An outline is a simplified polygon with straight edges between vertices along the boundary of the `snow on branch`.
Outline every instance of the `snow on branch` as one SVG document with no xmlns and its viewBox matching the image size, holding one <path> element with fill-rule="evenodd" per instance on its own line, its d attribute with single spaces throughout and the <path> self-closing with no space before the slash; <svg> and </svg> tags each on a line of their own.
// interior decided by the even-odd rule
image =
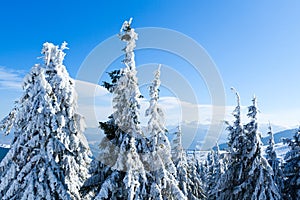
<svg viewBox="0 0 300 200">
<path fill-rule="evenodd" d="M 125 21 L 122 26 L 119 34 L 119 38 L 123 41 L 126 42 L 126 47 L 122 50 L 125 51 L 125 58 L 123 61 L 126 66 L 130 69 L 135 69 L 135 65 L 134 56 L 135 56 L 133 51 L 136 46 L 136 40 L 138 39 L 138 35 L 133 28 L 131 28 L 132 19 L 131 17 L 129 21 Z"/>
<path fill-rule="evenodd" d="M 63 42 L 60 47 L 55 45 L 52 43 L 47 42 L 43 44 L 43 47 L 41 53 L 44 55 L 43 58 L 46 66 L 50 66 L 51 62 L 54 66 L 56 65 L 60 65 L 64 62 L 63 61 L 66 54 L 63 51 L 66 49 L 68 49 L 67 44 L 66 42 Z"/>
</svg>

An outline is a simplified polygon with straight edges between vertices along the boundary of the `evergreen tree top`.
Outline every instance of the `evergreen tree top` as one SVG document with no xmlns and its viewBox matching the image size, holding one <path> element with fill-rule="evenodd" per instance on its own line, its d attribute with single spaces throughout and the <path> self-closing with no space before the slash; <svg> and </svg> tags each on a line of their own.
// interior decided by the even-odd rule
<svg viewBox="0 0 300 200">
<path fill-rule="evenodd" d="M 270 122 L 269 125 L 268 129 L 269 129 L 268 133 L 269 137 L 268 146 L 266 149 L 266 153 L 267 153 L 266 157 L 269 161 L 273 161 L 277 159 L 277 157 L 274 147 L 275 141 L 274 143 L 274 138 L 271 125 L 270 126 Z"/>
<path fill-rule="evenodd" d="M 253 120 L 256 120 L 257 119 L 257 115 L 259 111 L 257 107 L 257 100 L 255 96 L 254 96 L 252 100 L 252 105 L 248 107 L 248 112 L 247 116 Z"/>
<path fill-rule="evenodd" d="M 85 126 L 82 116 L 77 113 L 76 93 L 74 85 L 72 80 L 69 76 L 62 62 L 65 55 L 62 51 L 67 48 L 65 42 L 59 47 L 47 42 L 43 44 L 42 52 L 44 56 L 45 65 L 34 65 L 31 70 L 24 79 L 23 88 L 24 91 L 12 112 L 8 116 L 0 125 L 6 132 L 10 131 L 13 132 L 13 138 L 10 150 L 0 164 L 0 199 L 6 200 L 11 199 L 76 199 L 80 199 L 79 189 L 88 175 L 87 167 L 90 161 L 90 151 L 83 133 Z"/>
<path fill-rule="evenodd" d="M 60 47 L 51 43 L 47 42 L 43 44 L 43 47 L 41 52 L 43 55 L 44 64 L 49 67 L 52 65 L 54 66 L 58 65 L 62 65 L 64 58 L 66 54 L 63 52 L 65 49 L 69 49 L 66 42 L 63 42 Z"/>
<path fill-rule="evenodd" d="M 237 105 L 233 112 L 233 116 L 236 118 L 237 122 L 240 122 L 240 115 L 241 117 L 240 108 L 240 96 L 236 89 L 233 87 L 230 89 L 235 93 L 237 101 Z"/>
<path fill-rule="evenodd" d="M 126 47 L 122 50 L 125 52 L 125 58 L 123 61 L 123 62 L 134 74 L 136 66 L 135 65 L 134 52 L 133 54 L 134 49 L 136 46 L 136 40 L 138 39 L 138 35 L 133 28 L 131 28 L 132 19 L 131 17 L 129 21 L 125 21 L 122 26 L 119 34 L 119 38 L 123 41 L 127 43 Z"/>
<path fill-rule="evenodd" d="M 148 131 L 149 129 L 151 135 L 155 135 L 160 133 L 164 133 L 166 130 L 163 123 L 164 123 L 164 114 L 162 110 L 158 104 L 159 95 L 160 79 L 160 69 L 161 65 L 160 64 L 158 68 L 154 73 L 154 79 L 152 83 L 149 88 L 149 94 L 151 98 L 149 104 L 150 104 L 148 108 L 145 113 L 146 117 L 149 116 L 150 116 L 150 120 L 148 122 Z"/>
<path fill-rule="evenodd" d="M 243 125 L 242 127 L 241 121 L 241 117 L 240 98 L 239 94 L 236 89 L 232 87 L 231 90 L 235 93 L 237 101 L 237 105 L 234 110 L 232 114 L 233 115 L 235 119 L 232 125 L 227 121 L 224 122 L 228 125 L 227 126 L 226 130 L 230 131 L 229 132 L 228 141 L 228 145 L 232 153 L 235 154 L 234 152 L 240 148 L 236 148 L 239 146 L 243 136 L 244 132 Z"/>
<path fill-rule="evenodd" d="M 116 78 L 116 83 L 112 85 L 113 89 L 114 98 L 113 99 L 115 112 L 113 113 L 113 117 L 117 126 L 125 132 L 132 134 L 142 134 L 141 129 L 139 126 L 139 113 L 140 105 L 138 100 L 141 96 L 138 86 L 138 80 L 136 75 L 137 73 L 135 65 L 135 59 L 134 54 L 135 42 L 137 39 L 137 35 L 134 30 L 130 26 L 132 20 L 124 22 L 121 29 L 119 36 L 122 41 L 126 42 L 126 45 L 124 49 L 125 53 L 125 58 L 123 61 L 126 67 L 120 70 L 120 75 L 117 71 L 111 75 Z M 112 86 L 107 85 L 108 88 Z"/>
</svg>

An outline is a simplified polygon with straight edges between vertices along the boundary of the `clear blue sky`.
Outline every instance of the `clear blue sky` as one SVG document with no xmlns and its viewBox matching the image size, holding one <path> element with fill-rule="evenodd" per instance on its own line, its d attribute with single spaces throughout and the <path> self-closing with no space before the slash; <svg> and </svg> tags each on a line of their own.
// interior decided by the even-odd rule
<svg viewBox="0 0 300 200">
<path fill-rule="evenodd" d="M 76 74 L 78 69 L 84 59 L 91 50 L 102 41 L 118 32 L 123 20 L 134 17 L 134 27 L 162 27 L 176 30 L 190 36 L 205 48 L 216 64 L 223 79 L 226 92 L 228 105 L 234 105 L 235 100 L 230 91 L 231 86 L 236 87 L 241 94 L 244 104 L 248 105 L 253 94 L 257 95 L 262 112 L 279 116 L 299 116 L 300 108 L 299 78 L 300 70 L 300 1 L 258 0 L 248 0 L 240 1 L 236 0 L 220 1 L 213 0 L 207 1 L 201 0 L 181 1 L 177 0 L 161 1 L 157 0 L 113 1 L 13 1 L 2 1 L 0 7 L 0 65 L 10 70 L 21 70 L 28 72 L 40 54 L 41 44 L 48 41 L 58 44 L 66 40 L 70 47 L 65 64 L 73 78 Z M 18 96 L 12 91 L 1 90 L 1 106 L 6 108 L 11 106 L 4 96 Z M 174 65 L 179 71 L 184 69 Z"/>
</svg>

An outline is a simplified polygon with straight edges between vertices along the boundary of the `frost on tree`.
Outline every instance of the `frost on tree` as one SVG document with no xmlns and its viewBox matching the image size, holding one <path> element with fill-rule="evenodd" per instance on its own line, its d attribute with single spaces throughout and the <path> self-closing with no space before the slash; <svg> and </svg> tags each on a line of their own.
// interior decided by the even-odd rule
<svg viewBox="0 0 300 200">
<path fill-rule="evenodd" d="M 188 179 L 187 184 L 187 196 L 189 200 L 193 200 L 206 199 L 206 197 L 205 193 L 203 189 L 203 185 L 201 177 L 200 164 L 196 157 L 195 153 L 194 151 L 193 155 L 188 156 L 187 163 L 187 175 Z"/>
<path fill-rule="evenodd" d="M 288 144 L 290 150 L 287 153 L 285 157 L 285 162 L 283 170 L 285 178 L 284 183 L 284 191 L 283 191 L 285 200 L 286 199 L 299 199 L 300 197 L 300 128 L 298 128 L 297 132 L 294 134 L 293 139 L 285 139 L 285 141 L 284 142 Z"/>
<path fill-rule="evenodd" d="M 149 165 L 147 176 L 150 188 L 149 199 L 186 199 L 186 198 L 178 186 L 178 183 L 176 179 L 176 175 L 177 175 L 175 166 L 172 160 L 171 147 L 168 139 L 166 135 L 166 129 L 164 125 L 164 115 L 162 110 L 158 104 L 159 95 L 160 79 L 160 65 L 158 69 L 155 73 L 155 76 L 153 82 L 150 86 L 149 90 L 150 94 L 150 100 L 148 109 L 146 111 L 146 117 L 149 116 L 150 118 L 148 124 L 147 130 L 150 136 L 148 140 L 148 143 L 150 147 L 150 152 L 143 157 L 143 161 Z"/>
<path fill-rule="evenodd" d="M 172 158 L 176 168 L 177 172 L 177 179 L 179 183 L 179 187 L 182 191 L 184 195 L 188 197 L 189 200 L 205 199 L 205 195 L 204 194 L 200 168 L 200 165 L 198 161 L 195 157 L 194 153 L 193 156 L 187 157 L 182 145 L 181 138 L 182 136 L 180 127 L 178 127 L 178 129 L 176 133 L 175 132 L 176 136 L 172 142 L 173 142 L 172 149 Z"/>
<path fill-rule="evenodd" d="M 119 36 L 122 41 L 126 42 L 126 47 L 123 49 L 125 53 L 125 58 L 123 62 L 126 67 L 118 71 L 111 72 L 112 83 L 103 83 L 108 90 L 113 93 L 113 102 L 114 112 L 109 118 L 109 122 L 100 122 L 100 127 L 103 129 L 106 136 L 100 143 L 100 155 L 98 159 L 93 161 L 93 165 L 90 170 L 91 178 L 86 181 L 81 190 L 82 194 L 85 198 L 98 199 L 146 199 L 147 195 L 146 188 L 146 173 L 142 161 L 140 157 L 140 153 L 146 145 L 146 142 L 143 141 L 142 133 L 138 119 L 140 106 L 138 100 L 141 96 L 139 91 L 136 74 L 137 73 L 135 65 L 134 56 L 135 41 L 137 40 L 137 35 L 131 26 L 131 20 L 124 22 Z"/>
<path fill-rule="evenodd" d="M 177 127 L 178 130 L 174 133 L 175 135 L 175 137 L 172 142 L 172 159 L 175 165 L 177 172 L 177 179 L 179 183 L 179 186 L 183 193 L 187 196 L 188 192 L 187 186 L 188 180 L 188 174 L 187 170 L 188 166 L 187 161 L 187 157 L 182 145 L 182 140 L 181 142 L 182 136 L 180 135 L 182 135 L 180 126 Z"/>
<path fill-rule="evenodd" d="M 120 39 L 127 43 L 124 49 L 125 57 L 123 61 L 125 68 L 108 73 L 111 79 L 111 83 L 105 82 L 103 84 L 113 95 L 113 104 L 114 112 L 109 118 L 108 122 L 100 122 L 100 127 L 104 132 L 106 136 L 100 143 L 100 155 L 98 159 L 93 161 L 90 171 L 91 177 L 86 181 L 81 190 L 82 196 L 88 199 L 175 199 L 186 199 L 180 190 L 177 182 L 175 178 L 176 171 L 173 163 L 171 159 L 170 146 L 169 142 L 165 134 L 166 130 L 163 124 L 163 117 L 162 112 L 157 104 L 158 96 L 158 88 L 160 84 L 159 77 L 159 70 L 156 72 L 154 81 L 150 89 L 151 100 L 146 115 L 150 117 L 148 126 L 149 138 L 145 137 L 139 122 L 139 99 L 141 96 L 138 86 L 134 56 L 135 41 L 137 40 L 137 35 L 131 25 L 131 20 L 124 22 L 119 35 Z"/>
<path fill-rule="evenodd" d="M 240 97 L 237 91 L 233 87 L 232 89 L 236 96 L 237 100 L 237 105 L 234 110 L 232 114 L 235 120 L 232 125 L 226 121 L 227 126 L 226 130 L 228 131 L 228 148 L 230 156 L 227 170 L 220 178 L 217 184 L 218 191 L 213 191 L 217 199 L 225 199 L 230 196 L 232 196 L 231 200 L 232 199 L 238 199 L 237 197 L 233 196 L 233 192 L 235 188 L 239 185 L 241 181 L 239 181 L 240 177 L 243 172 L 243 165 L 242 161 L 243 157 L 243 146 L 245 139 L 244 131 L 243 127 L 241 123 L 241 116 Z"/>
<path fill-rule="evenodd" d="M 217 183 L 219 179 L 224 172 L 224 166 L 223 162 L 220 158 L 220 156 L 219 147 L 217 143 L 213 150 L 210 151 L 207 156 L 206 165 L 206 171 L 205 180 L 206 190 L 205 188 L 207 198 L 213 200 L 213 199 L 217 199 L 215 195 L 219 192 L 218 191 Z"/>
<path fill-rule="evenodd" d="M 233 126 L 229 126 L 230 136 L 236 136 L 233 138 L 228 138 L 231 142 L 229 166 L 227 170 L 221 177 L 217 186 L 218 188 L 217 199 L 237 199 L 235 200 L 244 199 L 281 199 L 278 188 L 273 179 L 273 173 L 272 169 L 265 158 L 261 155 L 261 136 L 257 129 L 258 127 L 256 116 L 258 111 L 256 104 L 256 98 L 253 98 L 253 104 L 248 107 L 248 116 L 251 121 L 241 128 L 239 121 L 240 117 L 239 112 L 235 112 L 235 122 Z M 240 130 L 239 132 L 235 132 L 235 130 Z M 239 101 L 238 106 L 239 108 Z"/>
<path fill-rule="evenodd" d="M 236 88 L 231 88 L 231 90 L 235 93 L 237 100 L 237 105 L 232 114 L 234 116 L 235 120 L 232 126 L 228 121 L 224 122 L 227 124 L 227 130 L 229 133 L 228 142 L 228 146 L 230 151 L 233 155 L 234 156 L 239 156 L 241 153 L 242 148 L 239 146 L 241 141 L 242 141 L 244 136 L 243 133 L 243 128 L 241 122 L 241 114 L 240 97 L 238 93 L 235 89 Z"/>
<path fill-rule="evenodd" d="M 1 123 L 0 127 L 8 134 L 10 133 L 14 135 L 10 150 L 0 164 L 0 199 L 80 199 L 79 189 L 88 176 L 88 172 L 87 168 L 90 161 L 90 152 L 85 138 L 83 132 L 85 126 L 82 117 L 77 113 L 76 96 L 74 82 L 69 76 L 63 63 L 65 54 L 63 51 L 66 47 L 66 42 L 59 47 L 49 43 L 44 43 L 42 51 L 44 58 L 44 65 L 35 65 L 24 79 L 23 87 L 24 93 L 18 101 L 14 109 Z"/>
<path fill-rule="evenodd" d="M 274 146 L 275 145 L 274 138 L 271 126 L 269 123 L 269 129 L 268 134 L 270 138 L 269 137 L 268 145 L 266 149 L 266 158 L 270 166 L 272 167 L 274 175 L 274 180 L 278 187 L 280 195 L 281 193 L 282 195 L 283 184 L 283 180 L 284 180 L 281 163 L 280 159 L 277 156 Z"/>
</svg>

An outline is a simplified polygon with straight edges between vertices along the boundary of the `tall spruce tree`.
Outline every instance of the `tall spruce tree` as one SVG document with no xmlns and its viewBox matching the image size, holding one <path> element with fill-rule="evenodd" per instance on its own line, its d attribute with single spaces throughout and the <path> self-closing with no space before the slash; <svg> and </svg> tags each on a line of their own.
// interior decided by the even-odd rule
<svg viewBox="0 0 300 200">
<path fill-rule="evenodd" d="M 151 145 L 151 157 L 146 156 L 144 162 L 149 164 L 151 166 L 148 173 L 148 182 L 151 183 L 150 190 L 149 199 L 186 199 L 186 198 L 178 186 L 178 183 L 176 179 L 177 172 L 174 164 L 172 160 L 171 151 L 171 147 L 168 139 L 166 135 L 166 129 L 164 125 L 164 115 L 162 110 L 158 104 L 159 95 L 160 79 L 160 64 L 159 67 L 155 74 L 153 82 L 150 86 L 149 90 L 150 96 L 150 100 L 148 109 L 146 111 L 146 117 L 149 116 L 148 126 L 147 129 L 150 136 L 149 141 Z"/>
<path fill-rule="evenodd" d="M 217 185 L 219 191 L 215 194 L 217 199 L 227 199 L 229 196 L 233 200 L 238 198 L 233 195 L 236 187 L 241 184 L 241 176 L 243 172 L 243 165 L 242 161 L 243 151 L 242 153 L 243 148 L 243 144 L 245 139 L 243 127 L 241 123 L 241 116 L 240 97 L 237 91 L 233 88 L 230 89 L 235 93 L 237 100 L 237 105 L 234 110 L 232 114 L 235 119 L 233 125 L 226 121 L 227 127 L 229 134 L 228 140 L 229 154 L 230 156 L 227 170 L 220 178 Z"/>
<path fill-rule="evenodd" d="M 216 195 L 218 192 L 217 184 L 219 179 L 224 171 L 220 157 L 219 147 L 216 143 L 216 145 L 210 153 L 209 151 L 208 158 L 207 168 L 206 179 L 206 186 L 207 198 L 212 200 L 216 199 Z"/>
<path fill-rule="evenodd" d="M 284 181 L 283 173 L 281 167 L 281 163 L 278 157 L 277 156 L 274 145 L 275 145 L 274 138 L 271 125 L 269 122 L 269 128 L 268 126 L 269 131 L 268 132 L 269 138 L 268 145 L 266 149 L 266 158 L 270 166 L 272 167 L 274 175 L 274 180 L 277 185 L 280 194 L 282 195 L 282 190 L 284 186 L 283 179 Z"/>
<path fill-rule="evenodd" d="M 188 157 L 185 152 L 182 145 L 181 138 L 182 136 L 180 127 L 178 125 L 178 130 L 176 131 L 176 135 L 172 142 L 173 142 L 172 149 L 172 158 L 174 163 L 177 170 L 177 179 L 179 183 L 179 186 L 185 196 L 190 200 L 192 200 L 205 199 L 206 197 L 204 193 L 202 179 L 201 180 L 201 175 L 200 166 L 201 166 L 196 158 L 195 153 L 192 155 Z"/>
<path fill-rule="evenodd" d="M 279 193 L 278 188 L 273 179 L 273 172 L 271 167 L 261 153 L 261 137 L 258 131 L 258 126 L 256 117 L 258 112 L 256 102 L 256 98 L 253 98 L 253 104 L 248 107 L 248 117 L 250 118 L 250 122 L 246 124 L 240 133 L 240 135 L 233 140 L 232 144 L 240 144 L 234 148 L 231 148 L 230 152 L 231 156 L 228 169 L 218 182 L 219 191 L 217 195 L 217 199 L 280 199 L 281 197 Z M 234 126 L 228 130 L 237 130 Z"/>
<path fill-rule="evenodd" d="M 297 131 L 294 135 L 292 139 L 285 139 L 285 141 L 284 142 L 288 144 L 290 150 L 287 153 L 285 157 L 285 162 L 283 170 L 285 178 L 284 183 L 284 188 L 283 193 L 284 199 L 299 199 L 300 197 L 300 164 L 299 166 L 300 160 L 300 126 Z"/>
<path fill-rule="evenodd" d="M 62 51 L 67 48 L 65 42 L 59 47 L 49 43 L 44 43 L 42 51 L 44 61 L 44 65 L 35 65 L 24 79 L 23 87 L 24 93 L 18 101 L 13 111 L 2 122 L 0 126 L 5 130 L 6 134 L 10 133 L 14 135 L 10 150 L 0 164 L 0 199 L 80 199 L 79 190 L 81 186 L 88 176 L 88 172 L 87 168 L 90 161 L 90 151 L 83 132 L 85 126 L 82 118 L 77 112 L 76 94 L 73 80 L 69 76 L 63 63 L 65 53 Z"/>
<path fill-rule="evenodd" d="M 262 144 L 261 139 L 261 135 L 258 131 L 258 127 L 257 118 L 258 111 L 256 97 L 252 99 L 253 104 L 248 107 L 248 112 L 247 116 L 250 118 L 250 122 L 245 125 L 246 145 L 244 156 L 246 161 L 244 164 L 247 174 L 245 174 L 245 186 L 240 187 L 242 192 L 245 188 L 246 190 L 244 196 L 251 196 L 252 199 L 281 199 L 281 195 L 279 194 L 279 190 L 274 180 L 274 176 L 273 171 L 266 159 L 262 155 L 261 148 Z"/>
<path fill-rule="evenodd" d="M 240 145 L 243 140 L 244 140 L 244 136 L 243 132 L 244 132 L 241 120 L 241 114 L 240 97 L 238 93 L 235 89 L 236 88 L 231 88 L 231 90 L 235 93 L 237 100 L 237 105 L 234 110 L 232 114 L 233 115 L 235 119 L 233 125 L 231 125 L 228 121 L 224 122 L 227 124 L 227 131 L 229 132 L 228 143 L 229 150 L 234 158 L 235 159 L 239 159 L 242 153 L 242 151 L 241 153 L 242 148 Z"/>
<path fill-rule="evenodd" d="M 125 21 L 121 29 L 120 39 L 126 42 L 124 63 L 126 68 L 108 73 L 113 81 L 110 83 L 105 82 L 104 85 L 114 96 L 113 100 L 115 112 L 110 116 L 110 120 L 106 122 L 100 122 L 100 126 L 104 131 L 106 137 L 101 141 L 100 146 L 101 153 L 99 159 L 93 161 L 90 171 L 92 177 L 86 181 L 81 191 L 84 198 L 99 199 L 184 199 L 185 198 L 178 186 L 178 182 L 175 178 L 176 174 L 176 170 L 171 158 L 170 144 L 166 135 L 166 129 L 163 124 L 163 114 L 157 103 L 159 96 L 158 92 L 160 84 L 160 70 L 156 71 L 153 83 L 150 87 L 150 105 L 146 112 L 146 116 L 150 116 L 147 130 L 149 133 L 150 137 L 146 138 L 140 127 L 138 119 L 139 104 L 137 99 L 141 97 L 138 87 L 134 57 L 135 40 L 137 39 L 137 35 L 131 27 L 131 20 Z"/>
<path fill-rule="evenodd" d="M 187 184 L 187 192 L 188 192 L 187 196 L 189 200 L 195 200 L 206 199 L 206 196 L 203 187 L 203 183 L 201 179 L 200 168 L 199 170 L 200 165 L 198 160 L 196 157 L 195 150 L 194 153 L 192 155 L 188 156 L 187 163 L 187 175 L 188 179 Z"/>
<path fill-rule="evenodd" d="M 214 171 L 214 161 L 213 150 L 210 150 L 207 155 L 206 157 L 205 164 L 205 189 L 207 197 L 213 199 L 212 188 L 213 188 L 215 183 L 213 179 Z"/>
<path fill-rule="evenodd" d="M 137 35 L 131 25 L 132 19 L 124 22 L 119 35 L 120 39 L 127 43 L 124 49 L 125 55 L 123 62 L 126 67 L 118 71 L 111 72 L 112 84 L 104 83 L 104 86 L 108 88 L 113 94 L 113 101 L 114 113 L 109 117 L 110 119 L 108 122 L 100 123 L 100 127 L 103 129 L 106 136 L 100 143 L 100 157 L 94 161 L 90 171 L 92 175 L 90 179 L 86 181 L 81 191 L 85 198 L 106 199 L 126 199 L 130 200 L 137 199 L 142 199 L 146 197 L 146 173 L 141 159 L 139 155 L 138 144 L 141 139 L 142 132 L 138 122 L 139 108 L 138 98 L 141 96 L 139 91 L 136 74 L 136 70 L 134 56 L 135 41 L 137 40 Z"/>
<path fill-rule="evenodd" d="M 182 140 L 182 136 L 180 125 L 179 127 L 178 125 L 177 130 L 174 134 L 175 134 L 175 138 L 172 141 L 172 159 L 175 165 L 177 172 L 177 179 L 179 183 L 179 186 L 183 193 L 186 195 L 188 194 L 187 184 L 188 180 L 187 163 L 187 159 L 186 154 L 183 148 L 181 140 Z"/>
</svg>

